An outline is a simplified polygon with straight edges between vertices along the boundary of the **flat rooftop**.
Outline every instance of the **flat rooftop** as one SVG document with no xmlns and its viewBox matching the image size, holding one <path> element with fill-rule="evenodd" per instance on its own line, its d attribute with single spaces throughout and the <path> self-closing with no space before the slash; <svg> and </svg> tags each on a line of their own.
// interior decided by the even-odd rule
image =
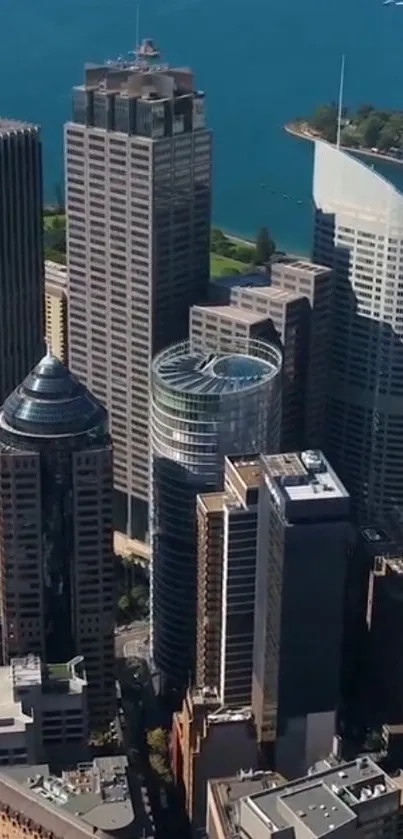
<svg viewBox="0 0 403 839">
<path fill-rule="evenodd" d="M 298 836 L 298 826 L 305 833 L 307 829 L 315 837 L 319 838 L 338 828 L 356 820 L 356 806 L 366 801 L 398 792 L 398 786 L 367 756 L 351 762 L 333 766 L 280 787 L 255 793 L 249 796 L 249 802 L 278 830 L 293 826 Z M 396 810 L 399 806 L 400 793 L 396 797 Z"/>
<path fill-rule="evenodd" d="M 266 286 L 268 282 L 267 274 L 255 273 L 251 274 L 221 276 L 213 279 L 210 283 L 214 286 L 230 290 L 235 287 L 248 287 L 252 288 L 256 286 Z"/>
<path fill-rule="evenodd" d="M 273 267 L 279 265 L 284 265 L 286 269 L 294 269 L 308 272 L 313 275 L 316 275 L 324 273 L 330 273 L 331 269 L 327 266 L 320 265 L 312 262 L 310 260 L 298 259 L 296 260 L 289 261 L 278 263 L 273 263 Z"/>
<path fill-rule="evenodd" d="M 248 458 L 248 457 L 229 456 L 225 458 L 232 464 L 244 486 L 247 489 L 256 489 L 260 486 L 260 481 L 262 466 L 260 458 L 255 455 Z"/>
<path fill-rule="evenodd" d="M 318 501 L 339 499 L 343 498 L 348 499 L 349 495 L 344 486 L 328 463 L 322 452 L 315 450 L 309 450 L 299 453 L 289 453 L 274 455 L 263 455 L 263 461 L 265 465 L 265 470 L 279 494 L 287 501 L 293 502 L 304 501 Z"/>
<path fill-rule="evenodd" d="M 45 264 L 45 279 L 46 287 L 52 286 L 61 291 L 67 291 L 67 286 L 68 276 L 67 267 L 58 263 L 46 259 Z"/>
<path fill-rule="evenodd" d="M 225 506 L 225 502 L 229 496 L 223 491 L 219 492 L 199 494 L 198 498 L 198 502 L 203 508 L 206 513 L 215 513 L 222 512 Z"/>
<path fill-rule="evenodd" d="M 296 292 L 265 284 L 266 285 L 248 289 L 248 291 L 256 297 L 262 298 L 263 297 L 268 301 L 270 301 L 284 304 L 294 302 L 294 301 L 304 299 L 304 295 L 300 292 Z"/>
<path fill-rule="evenodd" d="M 249 457 L 229 456 L 225 457 L 225 469 L 227 481 L 239 480 L 246 491 L 259 488 L 261 472 L 261 460 L 254 455 Z M 198 495 L 199 502 L 207 513 L 221 512 L 227 507 L 236 507 L 240 509 L 244 506 L 235 494 L 227 490 L 217 492 L 205 493 Z M 231 475 L 232 471 L 232 466 L 236 475 Z"/>
<path fill-rule="evenodd" d="M 84 835 L 101 831 L 108 836 L 120 831 L 132 830 L 135 817 L 129 786 L 127 771 L 128 767 L 127 758 L 123 756 L 96 758 L 92 763 L 80 763 L 73 769 L 57 775 L 51 774 L 48 764 L 40 765 L 6 767 L 0 775 L 0 788 L 8 780 L 17 784 L 20 792 L 26 799 L 26 805 L 20 808 L 37 823 L 47 829 L 54 830 L 54 816 L 58 817 L 59 831 L 65 825 L 63 835 L 79 837 L 84 830 Z M 75 824 L 78 830 L 77 834 L 69 832 Z"/>
<path fill-rule="evenodd" d="M 23 712 L 20 702 L 14 700 L 13 684 L 11 673 L 11 668 L 8 666 L 0 667 L 0 734 L 15 734 L 25 732 L 27 725 L 32 724 L 32 718 Z"/>
<path fill-rule="evenodd" d="M 36 125 L 13 119 L 8 118 L 0 117 L 0 135 L 5 134 L 22 131 L 38 130 Z"/>
<path fill-rule="evenodd" d="M 192 311 L 205 317 L 214 316 L 236 322 L 240 322 L 249 325 L 265 322 L 267 318 L 266 316 L 258 313 L 240 309 L 232 305 L 196 305 L 192 307 Z"/>
<path fill-rule="evenodd" d="M 220 817 L 220 822 L 223 828 L 225 836 L 231 836 L 233 833 L 234 818 L 237 805 L 240 799 L 246 798 L 275 786 L 281 786 L 285 783 L 285 779 L 277 773 L 273 772 L 255 771 L 257 772 L 240 770 L 236 776 L 223 777 L 215 780 L 210 780 L 208 783 Z"/>
</svg>

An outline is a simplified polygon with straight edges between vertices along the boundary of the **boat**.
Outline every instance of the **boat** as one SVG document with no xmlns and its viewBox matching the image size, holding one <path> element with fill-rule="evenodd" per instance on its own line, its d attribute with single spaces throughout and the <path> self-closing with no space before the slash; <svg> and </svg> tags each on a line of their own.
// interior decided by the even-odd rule
<svg viewBox="0 0 403 839">
<path fill-rule="evenodd" d="M 160 56 L 160 52 L 154 41 L 152 39 L 146 38 L 141 43 L 137 51 L 138 56 L 145 58 L 157 58 Z"/>
</svg>

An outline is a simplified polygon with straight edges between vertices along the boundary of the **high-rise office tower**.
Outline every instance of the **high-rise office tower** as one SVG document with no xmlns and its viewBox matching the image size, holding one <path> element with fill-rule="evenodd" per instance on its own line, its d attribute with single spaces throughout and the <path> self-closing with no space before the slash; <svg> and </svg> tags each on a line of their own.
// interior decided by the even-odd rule
<svg viewBox="0 0 403 839">
<path fill-rule="evenodd" d="M 164 347 L 187 337 L 189 307 L 206 296 L 209 274 L 211 163 L 211 133 L 206 127 L 203 93 L 195 89 L 193 74 L 188 70 L 119 61 L 105 66 L 86 66 L 84 83 L 73 90 L 73 119 L 65 127 L 66 198 L 68 222 L 69 310 L 69 366 L 108 409 L 114 448 L 114 477 L 117 529 L 144 540 L 148 524 L 149 457 L 148 422 L 151 358 Z"/>
<path fill-rule="evenodd" d="M 271 270 L 272 293 L 276 289 L 298 297 L 301 305 L 301 295 L 305 302 L 301 312 L 298 326 L 290 329 L 289 337 L 285 339 L 284 346 L 300 348 L 298 356 L 302 369 L 295 385 L 296 375 L 291 367 L 288 386 L 291 395 L 289 400 L 292 407 L 301 389 L 301 377 L 303 381 L 302 422 L 296 422 L 303 430 L 303 447 L 308 448 L 322 448 L 325 441 L 327 387 L 329 368 L 331 308 L 334 281 L 332 272 L 326 265 L 300 259 L 295 261 L 274 263 Z M 293 418 L 298 416 L 294 408 L 289 412 L 288 423 L 291 432 Z M 284 435 L 282 450 L 289 450 L 285 444 L 287 441 Z"/>
<path fill-rule="evenodd" d="M 2 656 L 4 665 L 13 657 L 35 652 L 45 662 L 66 661 L 78 654 L 84 655 L 88 682 L 89 705 L 93 723 L 105 723 L 113 712 L 115 687 L 114 674 L 114 613 L 112 545 L 112 450 L 105 409 L 68 370 L 59 360 L 49 355 L 44 357 L 24 381 L 6 400 L 0 414 L 0 609 Z"/>
<path fill-rule="evenodd" d="M 44 291 L 43 272 L 42 213 L 42 165 L 40 132 L 37 127 L 11 120 L 0 118 L 0 297 L 1 301 L 0 320 L 0 405 L 39 360 L 44 351 L 44 327 L 43 304 Z"/>
<path fill-rule="evenodd" d="M 168 680 L 186 685 L 194 669 L 196 625 L 196 495 L 218 489 L 222 486 L 225 454 L 250 452 L 277 451 L 279 443 L 281 406 L 281 352 L 270 344 L 252 340 L 245 343 L 245 353 L 224 354 L 192 349 L 187 341 L 161 352 L 154 361 L 152 370 L 151 451 L 152 486 L 150 520 L 152 563 L 151 587 L 152 623 L 152 645 L 154 661 Z"/>
<path fill-rule="evenodd" d="M 329 403 L 327 453 L 333 465 L 351 493 L 354 513 L 363 523 L 383 516 L 396 504 L 401 507 L 403 500 L 403 342 L 403 195 L 373 169 L 351 155 L 319 140 L 315 145 L 314 179 L 313 190 L 316 209 L 315 224 L 314 258 L 335 269 L 331 366 L 328 385 Z"/>
<path fill-rule="evenodd" d="M 256 563 L 258 494 L 260 483 L 260 457 L 245 455 L 225 458 L 224 489 L 220 492 L 199 495 L 197 499 L 197 617 L 196 640 L 196 683 L 199 688 L 216 689 L 222 705 L 233 708 L 251 706 Z"/>
<path fill-rule="evenodd" d="M 344 595 L 348 542 L 349 495 L 320 451 L 262 456 L 262 477 L 259 499 L 252 704 L 260 742 L 275 745 L 275 767 L 287 777 L 298 777 L 317 760 L 330 752 L 335 731 L 335 721 L 340 689 Z"/>
</svg>

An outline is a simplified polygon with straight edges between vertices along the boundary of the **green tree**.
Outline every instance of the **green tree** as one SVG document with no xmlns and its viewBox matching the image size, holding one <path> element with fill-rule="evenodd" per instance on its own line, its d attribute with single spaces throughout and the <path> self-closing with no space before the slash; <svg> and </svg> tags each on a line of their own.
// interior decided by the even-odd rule
<svg viewBox="0 0 403 839">
<path fill-rule="evenodd" d="M 167 760 L 165 760 L 160 754 L 156 753 L 151 755 L 149 759 L 150 765 L 154 772 L 166 783 L 172 783 L 172 774 Z"/>
<path fill-rule="evenodd" d="M 276 247 L 274 242 L 270 235 L 267 227 L 261 227 L 257 235 L 254 259 L 255 264 L 264 264 L 268 262 L 275 251 Z"/>
<path fill-rule="evenodd" d="M 165 754 L 167 750 L 167 736 L 165 731 L 160 727 L 148 730 L 146 737 L 147 745 L 151 752 L 156 752 L 161 754 Z"/>
<path fill-rule="evenodd" d="M 387 122 L 382 129 L 379 135 L 378 139 L 377 148 L 382 151 L 389 151 L 392 147 L 400 145 L 400 138 L 396 136 L 393 126 L 391 126 Z"/>
<path fill-rule="evenodd" d="M 335 142 L 337 133 L 337 124 L 338 110 L 335 103 L 331 103 L 330 105 L 322 105 L 317 108 L 310 119 L 309 122 L 312 128 L 321 133 L 324 138 L 330 142 Z"/>
<path fill-rule="evenodd" d="M 363 120 L 367 118 L 369 115 L 373 113 L 375 109 L 372 105 L 364 103 L 357 108 L 356 115 L 359 120 Z"/>
<path fill-rule="evenodd" d="M 380 133 L 383 127 L 383 121 L 379 115 L 375 113 L 368 116 L 360 125 L 360 132 L 363 145 L 368 148 L 376 148 L 378 144 Z"/>
<path fill-rule="evenodd" d="M 130 610 L 130 599 L 128 595 L 127 594 L 123 594 L 119 599 L 117 604 L 118 610 L 120 613 L 124 614 L 128 614 Z"/>
<path fill-rule="evenodd" d="M 359 140 L 357 136 L 356 131 L 351 127 L 347 126 L 341 130 L 341 135 L 340 140 L 342 145 L 350 148 L 354 148 L 359 146 Z"/>
<path fill-rule="evenodd" d="M 234 257 L 241 262 L 248 264 L 252 262 L 254 254 L 253 253 L 253 248 L 249 246 L 240 244 L 242 245 L 237 245 L 234 249 Z"/>
</svg>

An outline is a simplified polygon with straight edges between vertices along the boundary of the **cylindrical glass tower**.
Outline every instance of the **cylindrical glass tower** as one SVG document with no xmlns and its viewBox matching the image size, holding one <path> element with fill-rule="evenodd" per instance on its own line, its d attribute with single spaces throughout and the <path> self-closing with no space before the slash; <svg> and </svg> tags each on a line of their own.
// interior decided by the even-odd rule
<svg viewBox="0 0 403 839">
<path fill-rule="evenodd" d="M 239 342 L 235 354 L 214 353 L 194 348 L 187 342 L 170 347 L 155 358 L 152 370 L 151 439 L 151 482 L 150 530 L 152 557 L 151 590 L 152 619 L 151 632 L 152 655 L 156 665 L 168 680 L 178 684 L 186 684 L 193 672 L 196 613 L 196 531 L 195 500 L 197 494 L 220 489 L 225 455 L 277 452 L 280 438 L 281 406 L 281 352 L 273 346 L 263 341 L 250 340 L 245 342 L 245 352 L 241 353 Z"/>
</svg>

